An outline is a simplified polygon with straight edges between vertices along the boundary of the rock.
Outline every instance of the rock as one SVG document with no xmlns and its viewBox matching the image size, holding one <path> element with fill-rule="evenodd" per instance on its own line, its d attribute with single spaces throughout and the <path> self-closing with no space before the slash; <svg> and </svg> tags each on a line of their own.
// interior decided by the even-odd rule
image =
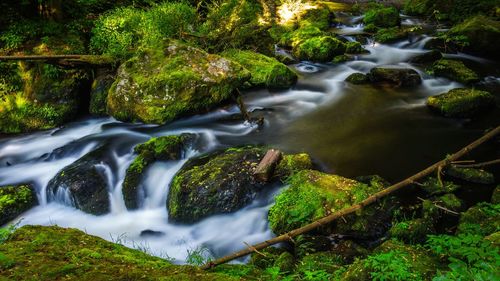
<svg viewBox="0 0 500 281">
<path fill-rule="evenodd" d="M 491 173 L 481 169 L 469 168 L 463 168 L 452 166 L 445 170 L 445 171 L 448 176 L 459 179 L 469 182 L 483 184 L 493 184 L 495 181 L 494 175 Z"/>
<path fill-rule="evenodd" d="M 165 233 L 161 231 L 156 231 L 148 229 L 146 230 L 141 231 L 140 236 L 141 237 L 161 237 L 165 235 Z"/>
<path fill-rule="evenodd" d="M 472 89 L 458 88 L 436 96 L 432 96 L 427 99 L 427 105 L 431 110 L 440 114 L 446 117 L 457 118 L 472 118 L 490 109 L 495 107 L 495 99 L 489 92 Z"/>
<path fill-rule="evenodd" d="M 493 192 L 491 199 L 491 203 L 496 204 L 500 204 L 500 185 L 496 187 Z"/>
<path fill-rule="evenodd" d="M 263 254 L 256 253 L 252 253 L 249 263 L 251 265 L 261 269 L 265 269 L 273 267 L 279 267 L 281 272 L 291 272 L 294 266 L 295 260 L 292 254 L 287 251 L 283 248 L 269 247 L 259 251 Z"/>
<path fill-rule="evenodd" d="M 350 83 L 358 85 L 362 84 L 366 84 L 370 82 L 370 81 L 367 75 L 360 73 L 353 73 L 347 77 L 345 81 L 349 82 Z"/>
<path fill-rule="evenodd" d="M 303 170 L 288 178 L 289 187 L 276 197 L 276 203 L 271 207 L 268 217 L 271 228 L 275 234 L 281 234 L 303 226 L 336 211 L 348 207 L 365 199 L 369 196 L 381 190 L 381 187 L 371 186 L 339 176 L 326 174 L 312 170 Z M 383 198 L 380 204 L 367 207 L 358 213 L 346 216 L 344 220 L 338 220 L 318 231 L 327 234 L 334 232 L 340 234 L 352 235 L 356 237 L 373 237 L 379 235 L 385 231 L 388 225 L 387 219 L 389 215 L 388 211 L 390 198 Z"/>
<path fill-rule="evenodd" d="M 115 77 L 113 73 L 109 71 L 98 70 L 96 77 L 92 83 L 90 95 L 90 100 L 89 113 L 93 115 L 100 116 L 107 116 L 106 110 L 107 104 L 106 99 L 107 101 L 108 92 L 115 80 Z"/>
<path fill-rule="evenodd" d="M 278 178 L 282 181 L 285 181 L 287 177 L 291 176 L 298 172 L 303 170 L 312 169 L 313 166 L 312 161 L 309 155 L 305 153 L 299 153 L 301 154 L 284 155 L 282 159 L 277 166 L 273 175 Z"/>
<path fill-rule="evenodd" d="M 293 55 L 301 60 L 305 60 L 321 62 L 327 62 L 331 61 L 334 57 L 338 55 L 342 55 L 345 51 L 345 45 L 339 40 L 333 37 L 329 36 L 318 36 L 305 40 L 293 48 Z"/>
<path fill-rule="evenodd" d="M 438 60 L 442 59 L 442 55 L 440 51 L 436 50 L 432 50 L 416 56 L 409 60 L 410 63 L 413 63 L 422 64 L 434 62 Z"/>
<path fill-rule="evenodd" d="M 182 134 L 178 136 L 165 136 L 153 138 L 142 144 L 137 145 L 134 150 L 138 155 L 130 165 L 127 170 L 122 189 L 125 204 L 127 208 L 131 210 L 139 208 L 138 196 L 139 197 L 141 191 L 140 184 L 144 173 L 150 165 L 157 161 L 178 160 L 182 158 L 185 147 L 195 136 L 191 134 Z"/>
<path fill-rule="evenodd" d="M 440 76 L 466 84 L 472 84 L 480 81 L 479 76 L 473 71 L 465 66 L 463 62 L 455 60 L 443 59 L 435 62 L 431 68 L 429 72 L 435 75 Z"/>
<path fill-rule="evenodd" d="M 346 50 L 344 51 L 349 54 L 359 54 L 365 53 L 369 52 L 365 49 L 363 47 L 360 42 L 354 41 L 353 41 L 345 43 Z"/>
<path fill-rule="evenodd" d="M 452 182 L 446 181 L 442 181 L 442 186 L 437 179 L 433 177 L 428 177 L 419 187 L 430 196 L 435 195 L 439 195 L 449 193 L 451 193 L 459 189 L 460 187 Z"/>
<path fill-rule="evenodd" d="M 391 237 L 398 239 L 407 243 L 415 244 L 425 242 L 427 238 L 427 235 L 436 233 L 433 225 L 432 220 L 428 220 L 424 218 L 419 218 L 411 220 L 398 222 L 393 225 L 389 231 Z"/>
<path fill-rule="evenodd" d="M 379 29 L 375 24 L 371 23 L 366 25 L 365 26 L 363 29 L 364 32 L 371 33 L 376 33 L 378 30 Z"/>
<path fill-rule="evenodd" d="M 372 24 L 378 27 L 390 27 L 399 26 L 401 21 L 400 17 L 399 12 L 396 8 L 392 7 L 386 7 L 381 6 L 368 10 L 365 14 L 363 20 L 366 25 Z"/>
<path fill-rule="evenodd" d="M 368 75 L 371 82 L 377 83 L 386 82 L 394 85 L 398 87 L 412 87 L 421 84 L 421 78 L 419 74 L 415 70 L 408 68 L 403 68 L 395 66 L 384 66 L 382 67 L 376 67 L 371 69 Z"/>
<path fill-rule="evenodd" d="M 0 186 L 0 226 L 4 225 L 10 221 L 14 219 L 24 212 L 28 210 L 38 204 L 38 200 L 35 193 L 33 189 L 30 185 L 19 185 L 15 186 Z"/>
<path fill-rule="evenodd" d="M 500 55 L 497 48 L 500 46 L 500 21 L 481 15 L 477 15 L 466 20 L 450 29 L 447 35 L 450 38 L 465 38 L 466 41 L 465 50 L 486 57 L 499 59 Z"/>
<path fill-rule="evenodd" d="M 392 43 L 401 40 L 407 39 L 408 37 L 408 31 L 405 29 L 397 27 L 393 27 L 391 28 L 386 28 L 378 29 L 376 32 L 375 37 L 374 37 L 377 42 L 384 43 Z"/>
<path fill-rule="evenodd" d="M 251 72 L 251 78 L 249 81 L 251 87 L 283 88 L 288 88 L 295 84 L 297 80 L 297 74 L 285 65 L 277 60 L 267 56 L 250 51 L 245 51 L 233 49 L 229 49 L 220 54 L 222 56 L 238 63 Z"/>
<path fill-rule="evenodd" d="M 334 241 L 330 237 L 325 235 L 311 234 L 304 234 L 298 236 L 294 238 L 294 252 L 297 258 L 301 258 L 307 255 L 314 253 L 326 251 L 331 251 L 334 246 Z"/>
<path fill-rule="evenodd" d="M 154 48 L 142 51 L 119 67 L 116 80 L 109 92 L 107 100 L 108 112 L 115 118 L 125 121 L 138 121 L 162 124 L 178 118 L 184 115 L 205 112 L 231 97 L 232 92 L 250 78 L 250 73 L 238 64 L 216 55 L 209 54 L 199 49 L 174 41 L 167 41 L 163 47 Z"/>
<path fill-rule="evenodd" d="M 192 223 L 214 214 L 233 212 L 243 207 L 252 201 L 264 185 L 254 180 L 253 171 L 264 155 L 266 150 L 259 147 L 241 147 L 219 151 L 189 160 L 174 177 L 170 187 L 167 204 L 169 217 L 172 222 Z"/>
<path fill-rule="evenodd" d="M 465 212 L 461 214 L 460 221 L 458 226 L 457 233 L 466 233 L 475 234 L 483 236 L 486 236 L 496 232 L 500 231 L 500 204 L 494 204 L 482 202 L 470 208 Z"/>
<path fill-rule="evenodd" d="M 346 55 L 338 55 L 333 58 L 332 63 L 338 64 L 341 63 L 353 60 L 354 59 L 350 56 Z"/>
<path fill-rule="evenodd" d="M 107 214 L 110 210 L 110 206 L 108 194 L 107 178 L 103 171 L 96 166 L 104 162 L 108 163 L 111 161 L 104 156 L 108 149 L 107 146 L 102 146 L 88 153 L 73 163 L 59 171 L 55 177 L 50 180 L 47 186 L 47 198 L 52 201 L 58 198 L 68 198 L 76 208 L 88 213 L 96 215 Z"/>
</svg>

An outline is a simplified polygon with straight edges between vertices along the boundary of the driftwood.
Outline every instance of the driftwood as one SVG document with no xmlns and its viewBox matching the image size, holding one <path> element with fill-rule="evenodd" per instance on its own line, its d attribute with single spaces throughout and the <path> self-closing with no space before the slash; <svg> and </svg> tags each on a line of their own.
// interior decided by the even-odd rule
<svg viewBox="0 0 500 281">
<path fill-rule="evenodd" d="M 414 175 L 381 191 L 374 194 L 359 203 L 343 209 L 320 219 L 302 227 L 291 231 L 271 239 L 248 247 L 247 248 L 224 257 L 209 262 L 201 267 L 203 269 L 209 269 L 219 265 L 247 255 L 253 252 L 258 251 L 275 244 L 287 241 L 293 241 L 292 238 L 309 232 L 322 226 L 330 223 L 349 214 L 353 213 L 357 211 L 402 188 L 416 182 L 416 181 L 433 173 L 441 167 L 445 167 L 468 153 L 472 150 L 494 137 L 500 133 L 500 126 L 497 127 L 452 155 L 448 156 L 444 159 L 436 163 Z"/>
<path fill-rule="evenodd" d="M 98 66 L 105 66 L 112 65 L 115 61 L 111 58 L 107 56 L 87 55 L 19 55 L 17 56 L 0 56 L 0 61 L 43 61 L 51 63 L 58 64 L 65 66 L 87 65 Z"/>
<path fill-rule="evenodd" d="M 253 174 L 255 179 L 258 181 L 263 182 L 268 182 L 273 175 L 276 165 L 280 162 L 282 157 L 282 153 L 279 150 L 271 149 L 269 150 L 268 150 L 264 157 L 258 165 L 255 170 Z"/>
</svg>

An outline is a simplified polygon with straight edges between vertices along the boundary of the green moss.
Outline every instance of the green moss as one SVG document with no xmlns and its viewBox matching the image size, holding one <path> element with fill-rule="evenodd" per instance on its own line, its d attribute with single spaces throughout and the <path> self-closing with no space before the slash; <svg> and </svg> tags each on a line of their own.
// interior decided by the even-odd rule
<svg viewBox="0 0 500 281">
<path fill-rule="evenodd" d="M 371 23 L 366 25 L 365 26 L 363 30 L 365 32 L 372 33 L 376 33 L 379 29 L 375 24 Z"/>
<path fill-rule="evenodd" d="M 150 256 L 142 252 L 109 242 L 75 229 L 66 229 L 54 226 L 49 227 L 41 226 L 26 226 L 17 230 L 9 240 L 0 246 L 0 252 L 8 259 L 13 261 L 10 266 L 0 268 L 3 277 L 12 280 L 106 280 L 111 277 L 129 280 L 240 280 L 226 275 L 206 272 L 191 266 L 181 266 L 173 265 L 162 259 Z"/>
<path fill-rule="evenodd" d="M 276 197 L 276 203 L 271 207 L 268 217 L 271 229 L 277 234 L 281 234 L 296 228 L 298 228 L 334 212 L 350 206 L 361 201 L 379 190 L 378 188 L 366 185 L 353 180 L 334 175 L 324 174 L 320 172 L 311 170 L 305 170 L 295 174 L 289 178 L 289 187 Z M 383 217 L 384 210 L 376 210 L 375 207 L 370 207 L 358 214 L 345 217 L 347 221 L 339 221 L 333 226 L 338 233 L 349 233 L 356 232 L 360 235 L 367 235 L 376 228 L 375 225 L 369 225 L 369 221 L 375 216 Z"/>
<path fill-rule="evenodd" d="M 493 192 L 491 199 L 491 203 L 496 204 L 500 204 L 500 185 L 496 187 Z"/>
<path fill-rule="evenodd" d="M 375 39 L 377 42 L 384 43 L 391 43 L 400 40 L 405 39 L 408 37 L 408 33 L 405 29 L 398 27 L 394 27 L 390 28 L 386 28 L 378 29 L 375 35 Z"/>
<path fill-rule="evenodd" d="M 302 60 L 306 60 L 322 62 L 327 62 L 332 60 L 335 56 L 343 54 L 345 50 L 345 45 L 339 40 L 330 36 L 320 36 L 316 37 L 313 37 L 304 41 L 295 47 L 293 49 L 293 55 Z"/>
<path fill-rule="evenodd" d="M 465 66 L 463 62 L 455 60 L 443 59 L 435 62 L 431 68 L 429 72 L 435 75 L 441 76 L 466 84 L 470 84 L 475 83 L 479 81 L 479 76 L 473 71 Z"/>
<path fill-rule="evenodd" d="M 493 174 L 481 169 L 469 168 L 463 168 L 452 166 L 446 170 L 446 174 L 452 177 L 460 179 L 466 181 L 474 183 L 487 184 L 493 184 L 495 181 Z"/>
<path fill-rule="evenodd" d="M 275 176 L 279 177 L 280 179 L 284 180 L 288 177 L 302 170 L 311 169 L 313 165 L 312 166 L 312 161 L 309 155 L 305 153 L 299 153 L 301 154 L 284 155 L 282 159 L 277 166 L 275 170 Z"/>
<path fill-rule="evenodd" d="M 332 61 L 333 63 L 338 64 L 349 61 L 353 60 L 353 58 L 349 56 L 345 55 L 337 55 L 339 56 L 335 56 Z"/>
<path fill-rule="evenodd" d="M 389 27 L 398 26 L 400 23 L 400 18 L 399 13 L 397 9 L 393 7 L 386 7 L 380 6 L 375 8 L 374 8 L 367 11 L 363 20 L 365 24 L 373 24 L 378 27 Z"/>
<path fill-rule="evenodd" d="M 91 87 L 90 98 L 89 113 L 93 115 L 102 116 L 106 115 L 107 101 L 108 92 L 112 85 L 114 81 L 114 75 L 108 74 L 103 74 L 105 75 L 98 76 L 93 82 Z"/>
<path fill-rule="evenodd" d="M 353 84 L 365 84 L 369 83 L 369 79 L 368 79 L 367 75 L 360 73 L 353 73 L 346 78 L 346 81 Z"/>
<path fill-rule="evenodd" d="M 438 179 L 433 177 L 430 177 L 426 179 L 426 181 L 419 187 L 423 190 L 428 194 L 431 195 L 436 195 L 448 193 L 451 193 L 455 191 L 459 188 L 459 186 L 451 182 L 445 181 L 442 182 L 442 186 L 439 182 Z"/>
<path fill-rule="evenodd" d="M 345 43 L 346 50 L 344 51 L 349 54 L 355 54 L 366 53 L 367 51 L 362 47 L 361 43 L 360 43 L 356 41 L 353 41 Z"/>
<path fill-rule="evenodd" d="M 307 275 L 311 275 L 323 273 L 323 275 L 333 274 L 337 270 L 338 270 L 343 263 L 343 260 L 341 256 L 332 253 L 326 252 L 321 252 L 319 253 L 315 253 L 304 256 L 297 264 L 297 269 L 296 267 L 295 273 L 300 276 L 307 278 Z"/>
<path fill-rule="evenodd" d="M 427 235 L 435 232 L 432 221 L 424 218 L 420 218 L 407 221 L 398 222 L 393 225 L 390 230 L 390 235 L 395 238 L 399 240 L 403 241 L 407 243 L 421 243 L 426 241 Z"/>
<path fill-rule="evenodd" d="M 464 204 L 456 195 L 449 193 L 451 194 L 446 194 L 438 198 L 437 204 L 445 208 L 456 212 L 461 211 L 464 205 Z"/>
<path fill-rule="evenodd" d="M 304 14 L 301 17 L 299 21 L 299 27 L 303 27 L 312 26 L 316 27 L 324 31 L 329 29 L 331 25 L 331 21 L 334 17 L 333 13 L 330 10 L 327 5 L 317 4 L 315 8 L 310 9 L 306 10 Z"/>
<path fill-rule="evenodd" d="M 475 234 L 479 235 L 484 236 L 500 231 L 500 204 L 480 203 L 475 206 L 470 208 L 465 212 L 461 214 L 460 221 L 457 232 L 460 233 L 464 233 Z"/>
<path fill-rule="evenodd" d="M 240 64 L 248 70 L 251 74 L 250 85 L 256 87 L 279 88 L 289 88 L 297 81 L 297 75 L 292 70 L 282 63 L 273 58 L 250 51 L 245 51 L 233 49 L 221 53 L 222 56 Z"/>
<path fill-rule="evenodd" d="M 25 211 L 26 211 L 36 205 L 38 201 L 36 195 L 31 186 L 27 185 L 20 185 L 18 186 L 4 186 L 0 187 L 0 226 L 3 225 L 12 220 Z"/>
<path fill-rule="evenodd" d="M 430 97 L 427 100 L 427 105 L 430 109 L 439 113 L 446 117 L 463 118 L 468 118 L 473 117 L 495 106 L 495 100 L 493 96 L 487 92 L 473 89 L 460 88 L 451 90 L 447 93 L 442 94 Z"/>
</svg>

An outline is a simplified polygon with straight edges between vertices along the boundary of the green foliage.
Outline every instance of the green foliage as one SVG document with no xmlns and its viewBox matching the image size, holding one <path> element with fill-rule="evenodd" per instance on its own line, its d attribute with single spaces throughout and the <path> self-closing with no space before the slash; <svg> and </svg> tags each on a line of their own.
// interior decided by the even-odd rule
<svg viewBox="0 0 500 281">
<path fill-rule="evenodd" d="M 167 38 L 180 38 L 184 32 L 188 32 L 192 30 L 196 20 L 196 10 L 188 4 L 182 2 L 178 3 L 165 2 L 148 10 L 137 9 L 129 7 L 125 8 L 119 8 L 103 15 L 98 19 L 92 32 L 91 47 L 94 52 L 100 54 L 105 54 L 122 59 L 129 57 L 131 53 L 141 46 L 159 45 Z"/>
<path fill-rule="evenodd" d="M 493 204 L 482 202 L 473 207 L 469 208 L 466 212 L 462 213 L 460 219 L 460 223 L 458 227 L 458 233 L 470 233 L 484 236 L 500 231 L 500 204 Z"/>
<path fill-rule="evenodd" d="M 371 255 L 365 260 L 365 265 L 368 269 L 369 267 L 371 279 L 375 281 L 398 280 L 416 280 L 414 281 L 424 280 L 423 276 L 417 271 L 412 271 L 411 257 L 408 253 L 397 250 L 393 250 L 388 252 Z"/>
<path fill-rule="evenodd" d="M 461 22 L 464 18 L 478 14 L 495 15 L 495 8 L 499 6 L 500 2 L 497 0 L 452 0 L 454 1 L 446 0 L 406 0 L 403 8 L 405 13 L 411 15 L 420 15 L 424 16 L 435 15 L 445 15 L 454 22 Z"/>
<path fill-rule="evenodd" d="M 10 236 L 11 236 L 18 227 L 21 221 L 19 221 L 14 224 L 11 224 L 5 227 L 1 227 L 0 230 L 0 244 L 1 244 L 8 240 Z"/>
<path fill-rule="evenodd" d="M 186 259 L 186 263 L 192 265 L 196 266 L 200 266 L 210 261 L 211 257 L 209 249 L 205 247 L 201 246 L 200 246 L 193 249 L 187 249 L 187 251 L 188 255 Z"/>
</svg>

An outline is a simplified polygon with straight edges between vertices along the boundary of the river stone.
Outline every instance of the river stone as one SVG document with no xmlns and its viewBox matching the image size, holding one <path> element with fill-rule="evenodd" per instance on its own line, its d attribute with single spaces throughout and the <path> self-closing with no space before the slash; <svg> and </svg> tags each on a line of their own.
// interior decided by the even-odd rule
<svg viewBox="0 0 500 281">
<path fill-rule="evenodd" d="M 410 59 L 409 62 L 414 63 L 421 64 L 434 62 L 441 59 L 442 57 L 442 55 L 440 51 L 436 50 L 432 50 L 418 55 Z"/>
<path fill-rule="evenodd" d="M 319 62 L 330 62 L 336 56 L 344 54 L 346 48 L 345 44 L 341 41 L 333 37 L 329 36 L 317 36 L 306 40 L 295 46 L 294 45 L 293 52 L 294 56 L 302 60 L 314 61 Z"/>
<path fill-rule="evenodd" d="M 104 156 L 109 147 L 102 146 L 88 153 L 73 163 L 59 171 L 55 177 L 50 180 L 47 186 L 47 195 L 49 200 L 54 200 L 59 197 L 67 190 L 72 204 L 78 209 L 91 214 L 98 215 L 107 214 L 110 210 L 110 205 L 108 193 L 107 179 L 104 173 L 95 166 L 97 165 L 111 161 Z"/>
<path fill-rule="evenodd" d="M 347 77 L 345 81 L 349 82 L 350 83 L 358 85 L 362 84 L 366 84 L 370 82 L 368 76 L 362 73 L 353 73 Z"/>
<path fill-rule="evenodd" d="M 408 68 L 404 68 L 396 66 L 384 66 L 372 68 L 368 76 L 371 82 L 375 83 L 379 83 L 383 82 L 387 83 L 392 84 L 398 87 L 410 87 L 419 85 L 422 81 L 420 76 L 415 70 Z"/>
<path fill-rule="evenodd" d="M 452 80 L 457 81 L 464 84 L 472 84 L 480 81 L 480 77 L 472 70 L 465 66 L 463 62 L 456 60 L 442 59 L 435 62 L 432 66 L 429 72 L 435 75 L 445 77 Z"/>
<path fill-rule="evenodd" d="M 431 110 L 440 114 L 446 117 L 459 118 L 469 118 L 474 117 L 489 109 L 495 107 L 495 98 L 489 92 L 472 89 L 458 88 L 445 93 L 427 98 L 427 105 Z"/>
<path fill-rule="evenodd" d="M 162 46 L 145 50 L 138 53 L 119 67 L 116 80 L 110 89 L 107 99 L 107 110 L 112 116 L 123 121 L 141 121 L 147 123 L 163 124 L 185 115 L 205 112 L 222 103 L 230 98 L 234 90 L 242 86 L 244 82 L 250 79 L 250 73 L 238 64 L 216 55 L 209 54 L 200 49 L 186 45 L 176 41 L 168 41 Z"/>
<path fill-rule="evenodd" d="M 267 151 L 260 147 L 249 146 L 238 148 L 232 148 L 208 154 L 189 160 L 175 176 L 171 184 L 167 201 L 167 206 L 170 220 L 175 222 L 192 223 L 214 214 L 223 213 L 228 213 L 238 210 L 252 201 L 264 185 L 253 179 L 253 171 Z"/>
<path fill-rule="evenodd" d="M 24 185 L 10 186 L 0 186 L 0 226 L 5 224 L 14 219 L 24 212 L 37 205 L 38 201 L 35 193 L 32 186 L 23 184 Z"/>
<path fill-rule="evenodd" d="M 133 210 L 139 207 L 138 197 L 141 197 L 139 192 L 142 192 L 140 185 L 143 175 L 150 165 L 157 161 L 178 160 L 182 158 L 185 147 L 196 137 L 192 134 L 182 134 L 178 136 L 175 135 L 152 138 L 147 142 L 137 145 L 134 149 L 137 156 L 127 169 L 122 189 L 125 204 L 127 208 Z"/>
<path fill-rule="evenodd" d="M 384 188 L 381 184 L 370 185 L 336 175 L 322 173 L 314 170 L 303 170 L 293 175 L 288 179 L 289 187 L 276 197 L 276 203 L 271 207 L 268 217 L 272 231 L 278 235 L 306 225 L 329 214 L 358 203 Z M 387 229 L 390 223 L 390 198 L 380 199 L 380 203 L 365 208 L 360 212 L 345 216 L 345 220 L 339 220 L 318 230 L 322 234 L 328 235 L 332 233 L 351 235 L 361 238 L 373 237 L 383 234 Z"/>
</svg>

